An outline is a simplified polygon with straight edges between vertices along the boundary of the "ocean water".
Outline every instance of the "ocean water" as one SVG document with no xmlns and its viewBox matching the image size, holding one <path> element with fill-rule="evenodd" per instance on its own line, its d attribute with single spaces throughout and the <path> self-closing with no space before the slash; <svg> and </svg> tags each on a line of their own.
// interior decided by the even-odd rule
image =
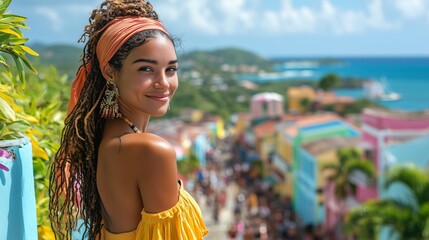
<svg viewBox="0 0 429 240">
<path fill-rule="evenodd" d="M 387 91 L 397 92 L 401 95 L 401 99 L 396 101 L 377 101 L 383 105 L 393 109 L 397 109 L 405 111 L 414 111 L 429 110 L 429 57 L 352 57 L 348 58 L 335 58 L 335 61 L 322 62 L 317 59 L 302 59 L 298 58 L 282 60 L 282 63 L 276 66 L 277 74 L 253 76 L 253 79 L 248 76 L 241 76 L 240 79 L 246 79 L 260 82 L 273 81 L 286 81 L 290 79 L 304 79 L 317 81 L 324 75 L 328 73 L 335 73 L 342 77 L 349 77 L 369 79 L 381 81 L 385 86 Z M 335 92 L 342 96 L 349 96 L 357 98 L 363 98 L 364 94 L 363 89 L 340 89 Z"/>
</svg>

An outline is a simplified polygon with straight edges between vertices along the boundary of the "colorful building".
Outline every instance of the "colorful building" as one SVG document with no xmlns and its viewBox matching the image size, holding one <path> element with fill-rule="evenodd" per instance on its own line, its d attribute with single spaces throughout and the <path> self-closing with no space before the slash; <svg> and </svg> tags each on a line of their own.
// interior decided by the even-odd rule
<svg viewBox="0 0 429 240">
<path fill-rule="evenodd" d="M 269 92 L 260 93 L 252 96 L 251 100 L 250 113 L 253 123 L 256 122 L 263 121 L 266 119 L 271 119 L 280 118 L 284 115 L 283 104 L 284 98 L 280 94 Z"/>
<path fill-rule="evenodd" d="M 417 138 L 429 136 L 429 112 L 410 112 L 390 111 L 378 109 L 365 109 L 362 114 L 362 132 L 365 149 L 365 153 L 366 157 L 373 160 L 379 176 L 378 181 L 378 187 L 374 188 L 358 188 L 358 200 L 363 201 L 369 198 L 375 198 L 384 194 L 382 185 L 383 181 L 383 175 L 396 161 L 392 160 L 392 152 L 388 149 L 405 149 L 400 145 L 412 147 L 406 143 Z M 406 161 L 412 163 L 416 163 L 421 160 L 408 157 Z M 403 150 L 408 152 L 412 156 L 411 150 Z"/>
<path fill-rule="evenodd" d="M 292 87 L 288 88 L 287 92 L 288 102 L 288 111 L 292 113 L 296 113 L 303 112 L 303 110 L 302 102 L 306 98 L 310 104 L 313 100 L 315 96 L 315 92 L 313 88 L 306 86 L 302 86 L 300 87 Z"/>
<path fill-rule="evenodd" d="M 325 164 L 338 162 L 337 155 L 337 151 L 342 148 L 351 148 L 360 149 L 361 139 L 354 136 L 352 137 L 341 137 L 325 138 L 304 143 L 300 149 L 300 170 L 298 176 L 297 181 L 302 181 L 302 184 L 297 184 L 298 188 L 297 190 L 300 201 L 297 204 L 297 210 L 306 224 L 318 225 L 324 222 L 331 223 L 335 223 L 338 209 L 338 204 L 335 198 L 334 192 L 327 191 L 327 172 L 322 169 Z"/>
<path fill-rule="evenodd" d="M 293 193 L 292 197 L 294 206 L 299 216 L 308 224 L 315 224 L 320 222 L 323 217 L 320 213 L 321 211 L 318 206 L 318 196 L 316 192 L 318 188 L 318 178 L 322 175 L 318 172 L 320 167 L 317 158 L 303 148 L 304 144 L 310 144 L 311 142 L 323 140 L 327 141 L 336 137 L 347 139 L 356 139 L 360 138 L 360 134 L 357 129 L 344 121 L 335 114 L 323 114 L 321 115 L 315 115 L 284 124 L 281 132 L 286 143 L 289 143 L 289 149 L 292 149 L 291 172 L 293 175 Z"/>
<path fill-rule="evenodd" d="M 294 87 L 288 88 L 287 92 L 288 102 L 288 111 L 291 113 L 296 113 L 305 112 L 310 109 L 315 110 L 326 109 L 330 107 L 334 110 L 340 111 L 355 101 L 353 98 L 345 96 L 337 96 L 334 92 L 316 91 L 312 88 L 307 86 L 302 86 L 300 87 Z M 303 106 L 303 101 L 307 101 L 307 106 Z"/>
</svg>

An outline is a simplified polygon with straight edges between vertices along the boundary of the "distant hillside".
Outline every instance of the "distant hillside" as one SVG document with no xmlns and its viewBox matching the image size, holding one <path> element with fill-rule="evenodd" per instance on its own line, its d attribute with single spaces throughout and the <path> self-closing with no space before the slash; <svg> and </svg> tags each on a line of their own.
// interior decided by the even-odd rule
<svg viewBox="0 0 429 240">
<path fill-rule="evenodd" d="M 50 65 L 54 65 L 58 70 L 62 74 L 68 74 L 70 77 L 75 75 L 78 68 L 80 64 L 80 57 L 82 53 L 82 49 L 78 47 L 69 45 L 49 45 L 36 44 L 29 46 L 34 50 L 39 53 L 39 57 L 35 59 L 30 59 L 37 64 Z"/>
<path fill-rule="evenodd" d="M 221 65 L 226 64 L 238 66 L 241 65 L 250 65 L 257 66 L 262 69 L 271 69 L 272 66 L 269 60 L 255 54 L 251 52 L 240 49 L 234 48 L 227 48 L 210 51 L 194 51 L 180 57 L 183 62 L 189 60 L 194 63 L 193 66 L 199 67 L 203 67 L 213 69 L 219 69 Z"/>
<path fill-rule="evenodd" d="M 272 70 L 272 63 L 268 60 L 251 52 L 235 48 L 226 48 L 212 51 L 195 51 L 179 56 L 181 63 L 181 68 L 195 68 L 195 70 L 215 71 L 219 71 L 223 64 L 227 64 L 236 66 L 243 65 L 247 65 L 256 66 L 260 69 Z M 58 69 L 61 74 L 67 74 L 72 78 L 76 73 L 77 69 L 80 64 L 80 57 L 82 53 L 82 49 L 78 47 L 69 45 L 49 45 L 35 44 L 30 47 L 40 54 L 40 57 L 32 62 L 49 65 L 53 65 Z"/>
</svg>

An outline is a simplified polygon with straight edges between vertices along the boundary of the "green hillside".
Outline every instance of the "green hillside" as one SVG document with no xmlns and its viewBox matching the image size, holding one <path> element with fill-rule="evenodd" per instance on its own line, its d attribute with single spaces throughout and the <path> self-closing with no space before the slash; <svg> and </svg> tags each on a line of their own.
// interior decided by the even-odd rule
<svg viewBox="0 0 429 240">
<path fill-rule="evenodd" d="M 235 48 L 226 48 L 212 51 L 195 51 L 185 54 L 179 55 L 179 60 L 184 63 L 182 68 L 191 67 L 197 70 L 203 69 L 213 71 L 218 71 L 224 63 L 235 66 L 243 65 L 256 66 L 261 69 L 268 70 L 272 68 L 271 62 L 270 61 L 251 52 Z M 60 73 L 64 73 L 74 77 L 76 70 L 79 65 L 80 57 L 82 53 L 82 48 L 70 45 L 49 45 L 35 44 L 30 47 L 40 54 L 40 57 L 33 60 L 37 63 L 39 62 L 43 64 L 53 65 L 58 69 Z"/>
<path fill-rule="evenodd" d="M 31 59 L 31 61 L 37 64 L 48 65 L 52 65 L 56 67 L 60 74 L 66 74 L 70 77 L 75 75 L 78 68 L 80 64 L 80 58 L 82 51 L 82 49 L 78 47 L 70 45 L 49 45 L 35 44 L 30 46 L 34 50 L 39 53 L 39 57 Z"/>
<path fill-rule="evenodd" d="M 207 113 L 216 114 L 220 115 L 226 119 L 234 113 L 248 111 L 251 96 L 260 92 L 275 92 L 285 96 L 288 87 L 304 84 L 311 86 L 315 86 L 316 82 L 314 81 L 303 83 L 302 80 L 278 82 L 270 82 L 261 84 L 255 83 L 252 88 L 244 87 L 242 82 L 236 80 L 236 74 L 245 73 L 253 73 L 261 71 L 272 71 L 273 67 L 274 61 L 266 59 L 251 52 L 235 48 L 227 48 L 210 51 L 193 51 L 179 56 L 180 65 L 179 77 L 180 81 L 180 85 L 171 106 L 171 110 L 167 113 L 167 117 L 171 117 L 178 116 L 183 108 L 195 108 L 200 109 Z M 51 65 L 57 68 L 60 75 L 67 74 L 70 82 L 74 77 L 79 65 L 79 61 L 82 50 L 79 47 L 67 45 L 37 45 L 30 46 L 41 55 L 39 58 L 35 58 L 33 62 L 40 66 Z M 356 82 L 348 81 L 351 84 Z"/>
<path fill-rule="evenodd" d="M 267 70 L 271 70 L 272 66 L 270 61 L 266 59 L 251 52 L 240 49 L 234 48 L 226 48 L 210 51 L 194 51 L 184 55 L 180 57 L 182 61 L 190 61 L 194 62 L 194 66 L 198 68 L 201 67 L 207 68 L 211 70 L 219 70 L 221 66 L 225 64 L 237 66 L 241 65 L 245 65 L 256 66 L 262 69 Z"/>
</svg>

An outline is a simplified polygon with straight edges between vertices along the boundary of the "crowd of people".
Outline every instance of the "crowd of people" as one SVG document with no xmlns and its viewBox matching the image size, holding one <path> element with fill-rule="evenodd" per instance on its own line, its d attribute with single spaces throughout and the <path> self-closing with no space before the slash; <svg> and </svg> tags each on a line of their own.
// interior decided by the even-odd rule
<svg viewBox="0 0 429 240">
<path fill-rule="evenodd" d="M 236 183 L 239 187 L 239 191 L 235 197 L 234 210 L 234 221 L 231 225 L 228 231 L 228 236 L 232 239 L 237 239 L 254 240 L 259 239 L 263 240 L 268 239 L 301 239 L 296 217 L 292 210 L 291 199 L 280 195 L 274 191 L 272 183 L 268 181 L 264 181 L 259 162 L 249 162 L 245 160 L 239 152 L 236 146 L 231 149 L 232 157 L 227 164 L 227 171 L 231 173 L 229 177 L 231 182 Z"/>
<path fill-rule="evenodd" d="M 272 183 L 263 177 L 261 162 L 257 160 L 253 161 L 246 160 L 246 154 L 242 154 L 244 148 L 237 143 L 232 139 L 224 139 L 219 147 L 215 148 L 218 154 L 208 155 L 206 167 L 201 169 L 197 172 L 196 183 L 196 188 L 199 195 L 203 195 L 206 200 L 206 204 L 210 209 L 212 218 L 214 223 L 219 223 L 219 215 L 221 210 L 225 207 L 229 207 L 233 217 L 227 230 L 226 235 L 232 240 L 260 240 L 268 239 L 272 240 L 297 239 L 323 239 L 322 232 L 320 228 L 315 229 L 310 226 L 304 226 L 294 212 L 292 206 L 292 201 L 290 197 L 282 196 L 275 191 Z M 231 185 L 235 185 L 237 190 L 234 194 L 236 196 L 226 196 L 232 192 L 227 192 L 226 188 Z M 226 200 L 231 197 L 234 203 L 230 206 L 226 206 Z M 221 158 L 222 153 L 228 153 L 228 158 Z"/>
</svg>

